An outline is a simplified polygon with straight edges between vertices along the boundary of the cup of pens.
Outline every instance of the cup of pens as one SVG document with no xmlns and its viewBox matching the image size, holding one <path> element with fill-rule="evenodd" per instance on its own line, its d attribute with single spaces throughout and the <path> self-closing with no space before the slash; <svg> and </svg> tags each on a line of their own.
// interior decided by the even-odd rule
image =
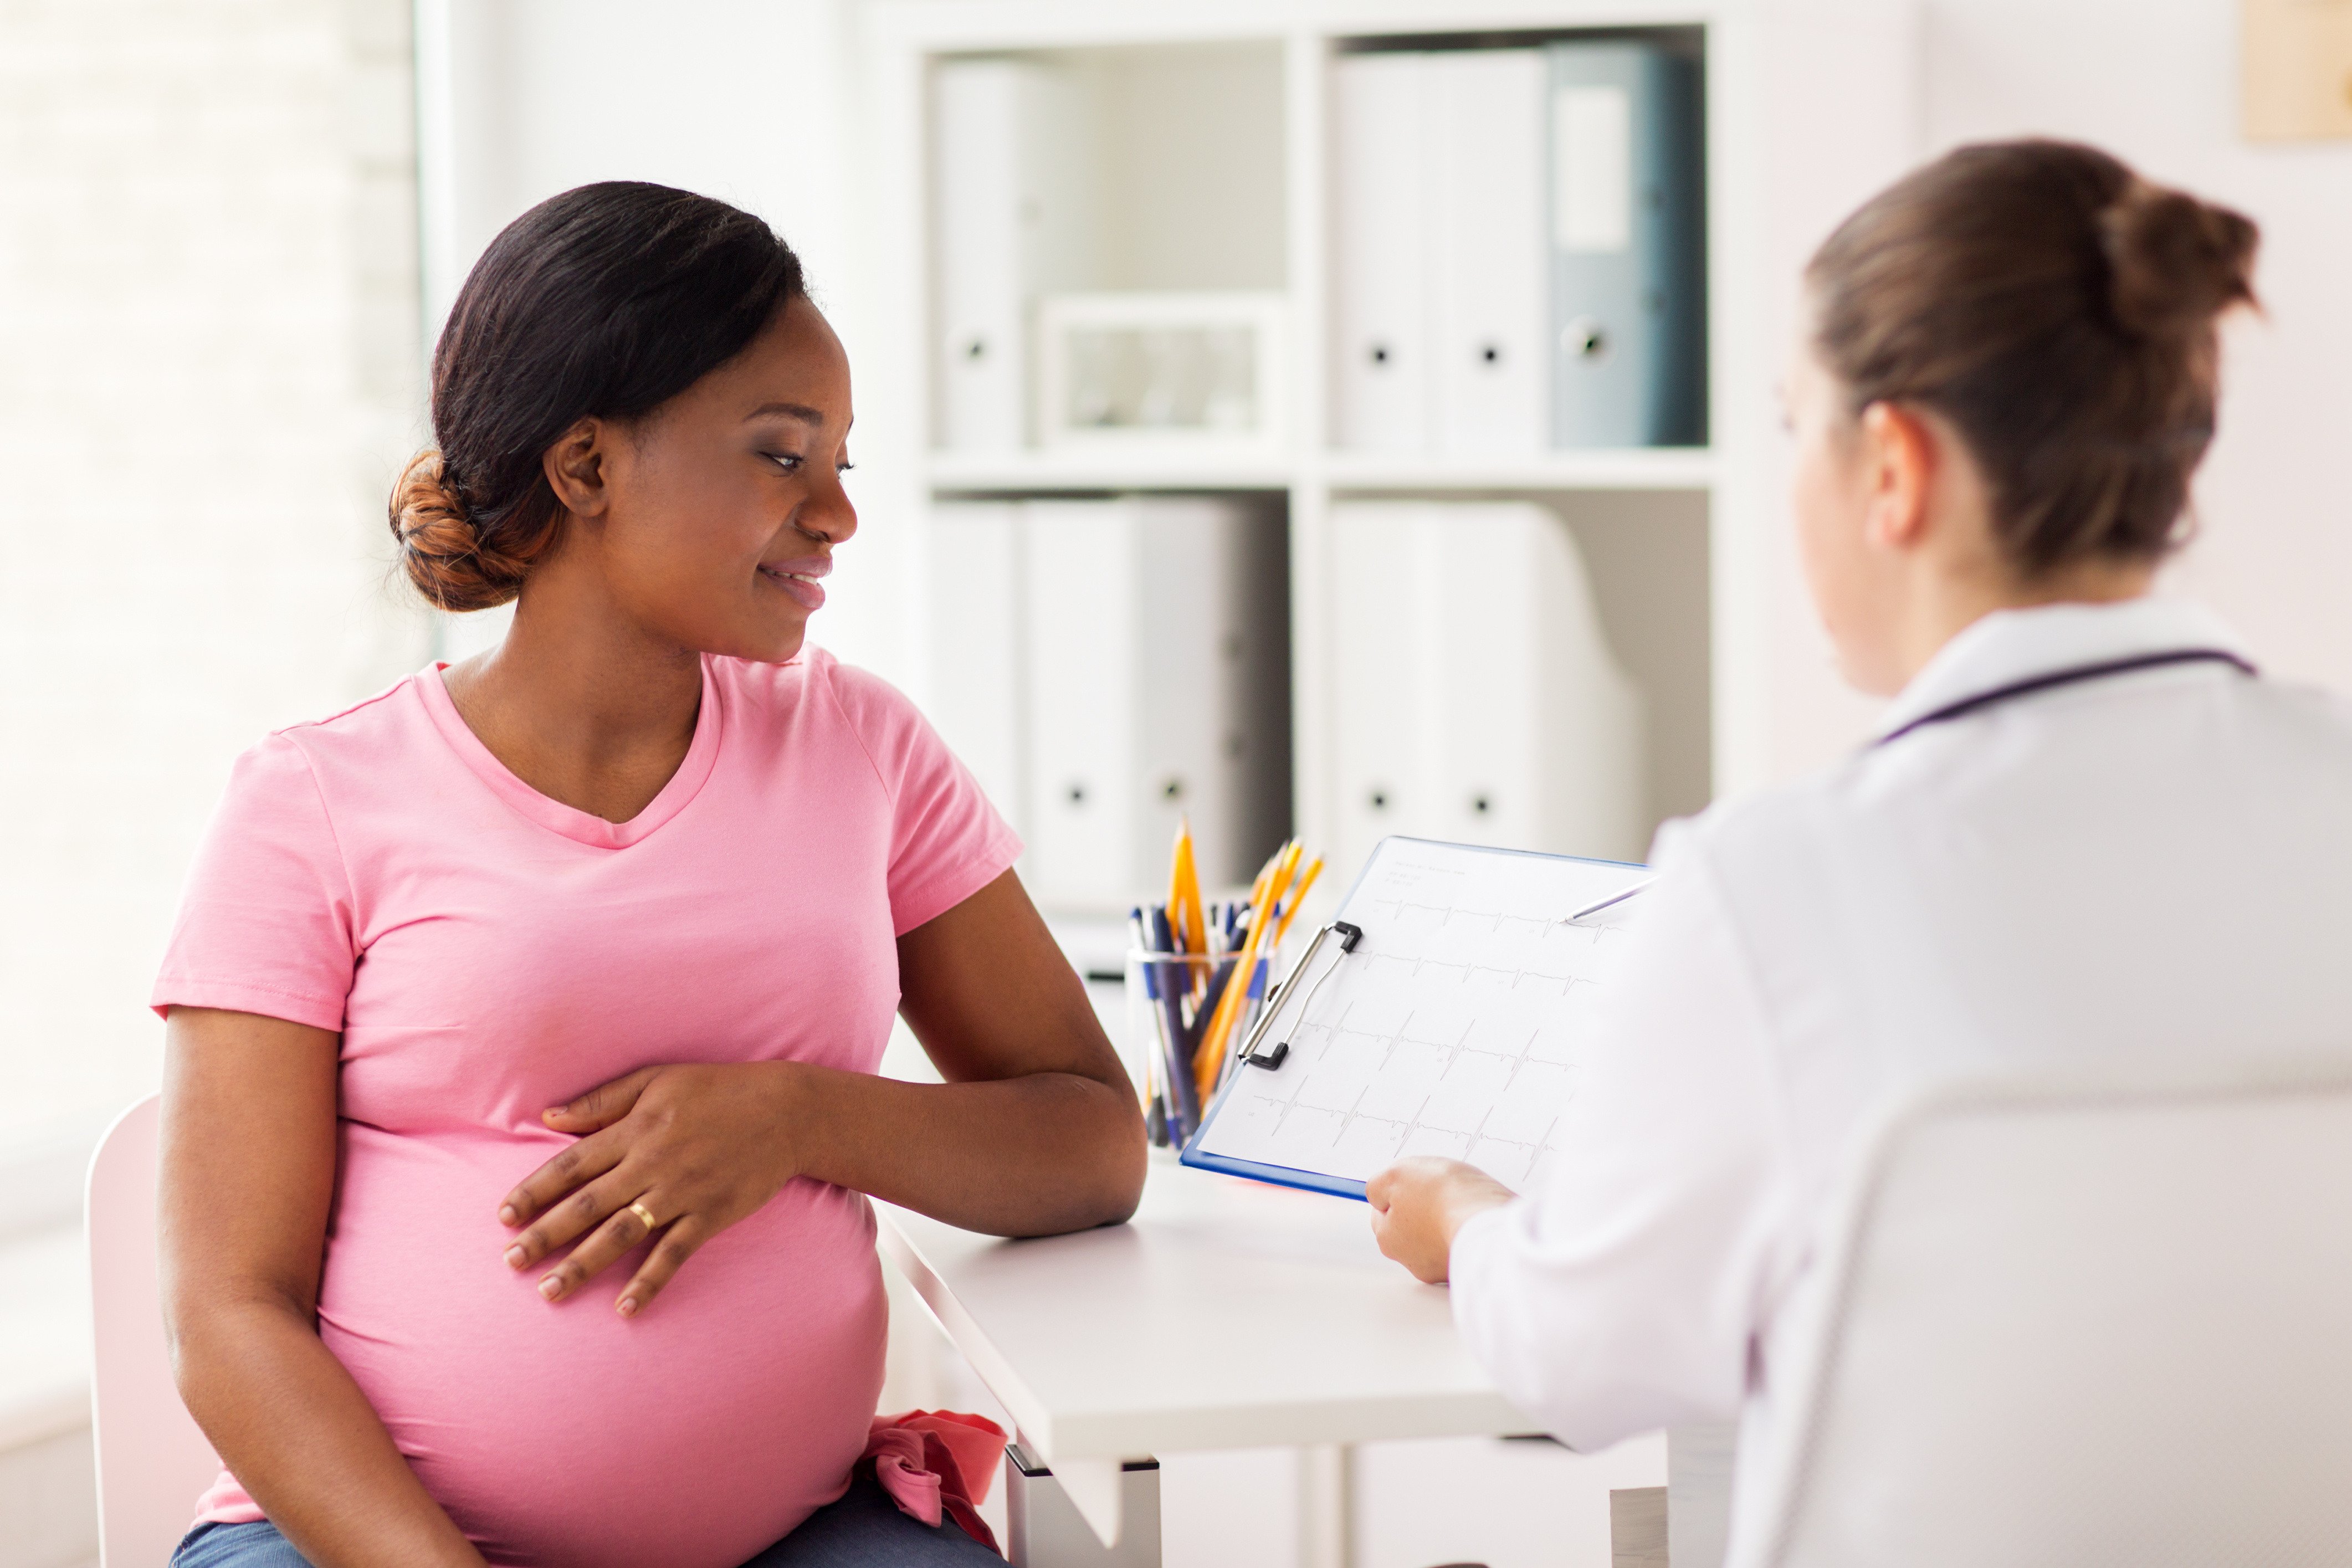
<svg viewBox="0 0 2352 1568">
<path fill-rule="evenodd" d="M 1247 1031 L 1263 1004 L 1268 959 L 1255 959 L 1246 980 L 1238 980 L 1244 961 L 1240 953 L 1177 953 L 1134 949 L 1127 955 L 1126 989 L 1129 1038 L 1150 1043 L 1144 1056 L 1147 1126 L 1154 1146 L 1181 1146 L 1190 1138 L 1224 1075 L 1223 1057 Z M 1222 1032 L 1215 1027 L 1226 992 L 1239 984 L 1243 991 L 1234 1026 Z M 1212 1046 L 1213 1036 L 1223 1038 L 1223 1046 Z"/>
<path fill-rule="evenodd" d="M 1301 870 L 1302 847 L 1294 840 L 1278 849 L 1255 880 L 1247 899 L 1226 903 L 1202 900 L 1188 826 L 1177 834 L 1168 902 L 1132 910 L 1125 978 L 1129 1040 L 1143 1044 L 1147 1128 L 1154 1146 L 1181 1146 L 1190 1139 L 1236 1062 L 1244 1041 L 1266 1002 L 1276 955 L 1322 864 L 1319 858 Z"/>
</svg>

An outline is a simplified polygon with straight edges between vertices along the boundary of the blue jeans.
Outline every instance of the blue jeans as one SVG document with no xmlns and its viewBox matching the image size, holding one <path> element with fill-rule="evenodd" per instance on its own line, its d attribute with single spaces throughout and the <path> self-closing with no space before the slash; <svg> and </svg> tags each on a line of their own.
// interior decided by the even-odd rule
<svg viewBox="0 0 2352 1568">
<path fill-rule="evenodd" d="M 934 1529 L 903 1513 L 876 1479 L 870 1464 L 858 1465 L 849 1489 L 841 1499 L 816 1510 L 792 1533 L 759 1553 L 742 1568 L 1003 1568 L 1003 1560 L 946 1518 Z M 242 1524 L 201 1524 L 189 1534 L 174 1552 L 169 1568 L 310 1568 L 306 1559 L 267 1521 Z"/>
</svg>

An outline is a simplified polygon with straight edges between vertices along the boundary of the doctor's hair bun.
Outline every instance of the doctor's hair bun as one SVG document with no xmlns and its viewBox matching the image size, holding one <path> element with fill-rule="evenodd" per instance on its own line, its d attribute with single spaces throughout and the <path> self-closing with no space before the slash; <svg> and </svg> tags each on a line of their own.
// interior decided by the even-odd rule
<svg viewBox="0 0 2352 1568">
<path fill-rule="evenodd" d="M 2147 338 L 2179 337 L 2203 331 L 2220 313 L 2235 303 L 2252 303 L 2252 268 L 2259 235 L 2252 222 L 2238 213 L 2135 177 L 2100 216 L 2103 244 L 2111 271 L 2111 303 L 2117 321 L 2126 330 Z"/>
<path fill-rule="evenodd" d="M 649 414 L 743 351 L 806 287 L 798 257 L 761 218 L 714 198 L 644 182 L 605 182 L 569 190 L 522 214 L 497 236 L 464 281 L 434 351 L 431 401 L 435 447 L 410 462 L 395 483 L 387 512 L 406 575 L 428 601 L 451 611 L 487 609 L 516 598 L 532 567 L 557 544 L 566 513 L 543 472 L 546 452 L 586 419 L 630 422 Z"/>
<path fill-rule="evenodd" d="M 2083 144 L 2034 140 L 1964 146 L 1916 171 L 1854 211 L 1823 244 L 1808 266 L 1815 355 L 1842 384 L 1853 415 L 1878 402 L 1934 411 L 1955 426 L 1990 488 L 1994 541 L 2015 576 L 2029 582 L 2078 564 L 2153 563 L 2186 539 L 2190 481 L 2216 431 L 2220 314 L 2255 300 L 2251 276 L 2259 233 L 2244 216 L 2146 181 L 2112 155 Z"/>
</svg>

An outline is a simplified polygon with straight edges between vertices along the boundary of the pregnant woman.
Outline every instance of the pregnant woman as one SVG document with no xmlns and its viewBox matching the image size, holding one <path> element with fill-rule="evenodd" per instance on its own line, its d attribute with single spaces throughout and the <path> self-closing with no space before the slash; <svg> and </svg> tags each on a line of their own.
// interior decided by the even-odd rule
<svg viewBox="0 0 2352 1568">
<path fill-rule="evenodd" d="M 1028 1236 L 1115 1222 L 1132 1211 L 1145 1166 L 1137 1100 L 1082 992 L 1010 870 L 1017 841 L 906 699 L 803 641 L 856 519 L 842 485 L 852 407 L 847 363 L 787 247 L 757 219 L 719 202 L 649 184 L 605 184 L 556 196 L 501 233 L 462 289 L 434 358 L 433 419 L 438 444 L 401 479 L 392 515 L 408 576 L 444 608 L 517 605 L 501 647 L 414 676 L 337 716 L 272 734 L 241 759 L 194 872 L 153 1000 L 168 1019 L 163 1195 L 167 1311 L 183 1396 L 227 1465 L 175 1561 L 183 1564 L 521 1563 L 650 1568 L 996 1560 L 951 1521 L 929 1527 L 888 1504 L 861 1458 L 879 1391 L 886 1321 L 867 1193 L 976 1230 Z M 919 1086 L 875 1075 L 895 1012 L 904 1016 L 947 1082 Z"/>
</svg>

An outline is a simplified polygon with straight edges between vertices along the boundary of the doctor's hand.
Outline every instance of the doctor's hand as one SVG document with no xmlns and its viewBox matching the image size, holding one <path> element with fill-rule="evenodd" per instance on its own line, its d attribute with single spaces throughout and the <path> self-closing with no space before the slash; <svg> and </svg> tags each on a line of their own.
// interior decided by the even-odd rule
<svg viewBox="0 0 2352 1568">
<path fill-rule="evenodd" d="M 562 1300 L 656 1233 L 660 1237 L 615 1301 L 625 1318 L 641 1311 L 704 1242 L 759 1210 L 801 1171 L 792 1131 L 804 1113 L 803 1070 L 798 1064 L 764 1062 L 661 1066 L 639 1069 L 542 1114 L 548 1127 L 579 1138 L 502 1199 L 499 1220 L 521 1231 L 504 1254 L 510 1268 L 527 1269 L 574 1241 L 579 1244 L 539 1282 L 540 1293 L 551 1302 Z"/>
<path fill-rule="evenodd" d="M 1482 1171 L 1461 1162 L 1425 1156 L 1404 1160 L 1375 1174 L 1367 1184 L 1366 1194 L 1373 1211 L 1371 1223 L 1381 1251 L 1426 1283 L 1443 1283 L 1448 1279 L 1451 1245 L 1462 1226 L 1479 1213 L 1514 1201 L 1512 1191 Z"/>
</svg>

